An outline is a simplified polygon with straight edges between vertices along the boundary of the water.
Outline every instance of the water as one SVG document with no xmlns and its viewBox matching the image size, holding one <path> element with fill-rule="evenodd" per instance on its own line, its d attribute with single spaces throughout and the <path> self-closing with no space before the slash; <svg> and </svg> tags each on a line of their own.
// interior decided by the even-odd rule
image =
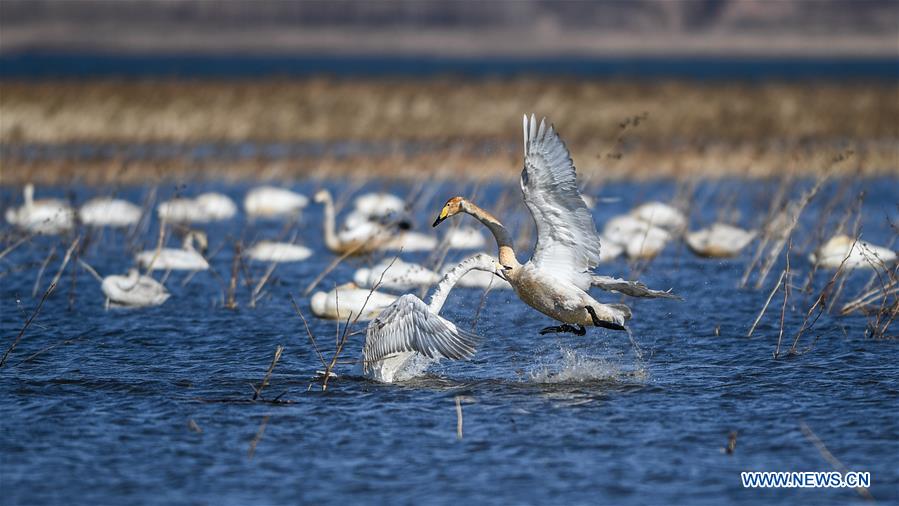
<svg viewBox="0 0 899 506">
<path fill-rule="evenodd" d="M 740 487 L 741 470 L 831 470 L 831 466 L 799 429 L 803 421 L 850 470 L 872 472 L 871 494 L 883 505 L 899 501 L 899 351 L 895 341 L 865 338 L 866 316 L 823 317 L 801 342 L 802 355 L 772 360 L 779 327 L 780 295 L 751 338 L 744 337 L 779 273 L 779 265 L 763 290 L 735 289 L 751 251 L 734 260 L 699 260 L 674 243 L 640 275 L 651 287 L 675 289 L 686 301 L 632 300 L 632 333 L 643 354 L 640 359 L 625 333 L 590 328 L 586 336 L 540 336 L 537 331 L 552 323 L 503 290 L 492 290 L 474 328 L 487 339 L 471 362 L 443 362 L 405 384 L 380 385 L 352 377 L 353 365 L 340 364 L 325 393 L 316 386 L 315 371 L 323 369 L 287 296 L 292 293 L 309 318 L 308 302 L 299 292 L 335 258 L 323 249 L 320 231 L 321 210 L 313 204 L 294 230 L 317 254 L 307 262 L 279 266 L 256 309 L 248 308 L 247 288 L 238 286 L 238 310 L 223 309 L 223 282 L 204 272 L 183 286 L 186 275 L 174 273 L 166 283 L 174 296 L 160 308 L 104 311 L 99 284 L 79 269 L 74 284 L 68 271 L 0 373 L 2 503 L 265 504 L 319 503 L 636 504 L 862 503 L 854 489 L 751 490 Z M 30 296 L 41 263 L 54 244 L 58 252 L 42 279 L 40 292 L 48 285 L 72 237 L 31 240 L 0 260 L 0 335 L 4 352 L 40 299 Z M 713 203 L 735 196 L 744 224 L 753 224 L 777 183 L 727 181 L 698 187 L 694 220 L 714 217 Z M 894 178 L 851 183 L 846 200 L 866 189 L 862 224 L 865 240 L 884 245 L 893 237 L 886 220 L 897 221 Z M 156 244 L 156 223 L 132 240 L 119 231 L 91 235 L 84 259 L 102 274 L 122 273 L 130 266 L 133 251 Z M 231 267 L 231 240 L 282 236 L 282 224 L 239 219 L 207 227 L 215 271 L 227 281 Z M 605 185 L 600 194 L 623 198 L 594 212 L 600 222 L 642 200 L 672 197 L 674 183 Z M 810 267 L 800 249 L 827 200 L 845 181 L 829 185 L 803 216 L 792 262 L 799 285 Z M 469 326 L 482 298 L 479 290 L 456 288 L 444 309 L 443 316 Z M 416 212 L 424 231 L 446 197 L 473 190 L 444 182 Z M 286 348 L 262 397 L 292 402 L 281 405 L 249 402 L 280 343 Z M 811 301 L 797 295 L 786 311 L 786 341 L 792 340 Z M 334 350 L 335 322 L 308 319 L 326 356 Z M 347 260 L 323 280 L 323 288 L 350 279 L 354 269 L 378 259 Z M 38 196 L 71 196 L 81 203 L 101 189 L 38 188 Z M 247 186 L 189 184 L 187 194 L 215 188 L 240 200 Z M 118 188 L 118 195 L 140 202 L 153 191 L 149 187 Z M 479 202 L 494 202 L 510 184 L 481 187 Z M 629 266 L 622 259 L 599 269 L 605 274 L 628 275 Z M 502 212 L 514 229 L 528 220 L 519 208 Z M 856 271 L 844 290 L 853 294 L 871 274 Z M 361 335 L 352 336 L 344 358 L 355 358 L 361 349 Z M 407 185 L 374 182 L 366 188 L 409 192 Z M 15 188 L 0 189 L 0 208 L 17 198 Z M 456 396 L 463 410 L 463 439 L 457 440 Z M 738 432 L 735 453 L 723 453 L 730 431 Z M 310 195 L 319 184 L 305 181 L 293 187 Z M 175 185 L 162 185 L 158 197 L 174 195 Z M 593 292 L 605 301 L 618 302 L 618 296 Z M 250 265 L 257 280 L 267 266 Z M 403 255 L 409 261 L 424 261 L 422 255 Z M 252 460 L 247 454 L 260 432 Z M 818 274 L 819 288 L 830 276 Z"/>
</svg>

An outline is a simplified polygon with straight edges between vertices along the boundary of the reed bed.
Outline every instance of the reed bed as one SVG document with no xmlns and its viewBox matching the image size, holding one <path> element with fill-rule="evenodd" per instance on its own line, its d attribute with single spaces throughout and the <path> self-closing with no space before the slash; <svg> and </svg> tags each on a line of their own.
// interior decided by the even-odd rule
<svg viewBox="0 0 899 506">
<path fill-rule="evenodd" d="M 693 176 L 733 176 L 764 177 L 790 170 L 804 174 L 818 174 L 823 166 L 810 162 L 817 153 L 853 149 L 855 158 L 838 169 L 845 174 L 896 174 L 899 169 L 899 87 L 885 82 L 726 83 L 563 80 L 536 78 L 467 80 L 446 77 L 438 79 L 326 79 L 223 81 L 124 81 L 0 82 L 0 141 L 5 149 L 0 171 L 3 182 L 142 182 L 159 178 L 264 179 L 309 176 L 336 177 L 457 177 L 462 174 L 512 178 L 520 161 L 520 116 L 524 111 L 547 115 L 559 126 L 582 173 L 599 173 L 611 179 Z M 126 146 L 164 146 L 165 157 L 134 155 Z M 65 149 L 78 144 L 106 146 L 101 153 L 82 154 Z M 291 148 L 274 154 L 263 148 L 274 144 Z M 207 156 L 198 157 L 191 147 L 208 146 Z M 25 147 L 36 147 L 52 154 L 36 156 Z M 240 153 L 240 146 L 262 146 L 249 154 Z"/>
</svg>

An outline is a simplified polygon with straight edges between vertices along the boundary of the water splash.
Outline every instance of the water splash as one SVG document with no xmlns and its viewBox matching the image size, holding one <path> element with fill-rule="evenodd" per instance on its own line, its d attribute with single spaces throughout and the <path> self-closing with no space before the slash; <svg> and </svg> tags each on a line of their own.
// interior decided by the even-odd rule
<svg viewBox="0 0 899 506">
<path fill-rule="evenodd" d="M 605 382 L 643 382 L 649 376 L 641 358 L 636 359 L 633 366 L 626 366 L 620 361 L 606 358 L 587 355 L 566 347 L 560 347 L 560 360 L 554 364 L 541 366 L 529 374 L 530 381 L 537 383 L 547 383 L 551 384 L 566 383 Z"/>
<path fill-rule="evenodd" d="M 397 372 L 394 378 L 397 381 L 407 381 L 423 375 L 429 366 L 437 361 L 420 354 L 413 354 L 402 366 Z"/>
</svg>

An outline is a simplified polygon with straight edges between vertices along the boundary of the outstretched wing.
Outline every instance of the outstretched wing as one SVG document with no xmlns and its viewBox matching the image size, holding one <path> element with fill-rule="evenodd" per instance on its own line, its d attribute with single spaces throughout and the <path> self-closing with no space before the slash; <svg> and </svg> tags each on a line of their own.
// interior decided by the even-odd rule
<svg viewBox="0 0 899 506">
<path fill-rule="evenodd" d="M 533 114 L 529 120 L 525 115 L 523 123 L 525 150 L 524 165 L 520 181 L 524 200 L 534 219 L 537 230 L 537 242 L 532 262 L 543 270 L 570 281 L 585 290 L 589 288 L 591 281 L 590 270 L 600 262 L 600 241 L 592 215 L 578 192 L 575 169 L 568 150 L 551 124 L 547 127 L 545 117 L 538 126 Z"/>
<path fill-rule="evenodd" d="M 363 353 L 363 357 L 366 362 L 375 362 L 397 352 L 417 352 L 429 358 L 444 357 L 450 359 L 462 359 L 469 358 L 475 353 L 477 344 L 482 340 L 478 335 L 458 328 L 453 323 L 430 311 L 428 305 L 414 295 L 408 294 L 399 298 L 392 304 L 382 311 L 380 315 L 369 323 L 367 330 Z"/>
</svg>

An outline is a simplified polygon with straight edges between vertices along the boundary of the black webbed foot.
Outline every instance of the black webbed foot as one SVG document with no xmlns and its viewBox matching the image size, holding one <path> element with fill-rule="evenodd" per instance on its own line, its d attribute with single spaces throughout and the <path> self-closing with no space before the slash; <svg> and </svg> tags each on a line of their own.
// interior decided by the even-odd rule
<svg viewBox="0 0 899 506">
<path fill-rule="evenodd" d="M 553 333 L 571 333 L 580 336 L 586 335 L 586 328 L 581 325 L 573 326 L 568 324 L 564 324 L 559 326 L 550 326 L 545 328 L 540 331 L 540 334 L 543 335 Z"/>
<path fill-rule="evenodd" d="M 594 325 L 598 327 L 601 327 L 614 330 L 625 330 L 624 326 L 611 322 L 604 321 L 599 319 L 596 313 L 594 308 L 591 306 L 585 306 L 585 308 L 590 315 Z"/>
</svg>

